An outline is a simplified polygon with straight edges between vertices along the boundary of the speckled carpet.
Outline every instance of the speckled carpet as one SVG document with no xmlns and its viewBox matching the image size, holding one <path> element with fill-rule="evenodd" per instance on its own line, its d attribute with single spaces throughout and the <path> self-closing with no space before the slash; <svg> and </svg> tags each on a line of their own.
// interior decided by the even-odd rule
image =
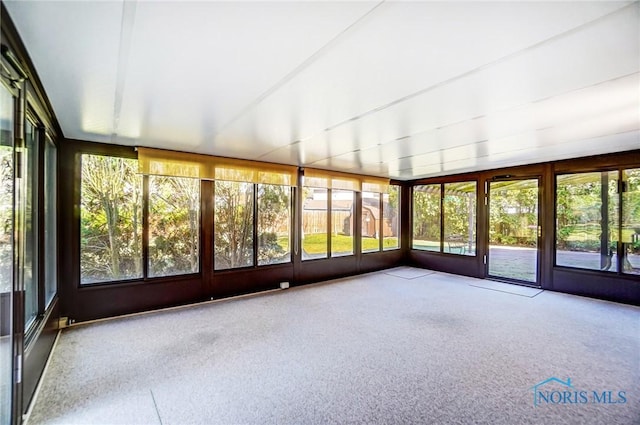
<svg viewBox="0 0 640 425">
<path fill-rule="evenodd" d="M 639 424 L 640 418 L 640 308 L 545 291 L 532 298 L 471 286 L 476 280 L 437 272 L 409 279 L 379 272 L 244 298 L 72 327 L 62 331 L 27 425 L 46 424 L 386 424 Z"/>
</svg>

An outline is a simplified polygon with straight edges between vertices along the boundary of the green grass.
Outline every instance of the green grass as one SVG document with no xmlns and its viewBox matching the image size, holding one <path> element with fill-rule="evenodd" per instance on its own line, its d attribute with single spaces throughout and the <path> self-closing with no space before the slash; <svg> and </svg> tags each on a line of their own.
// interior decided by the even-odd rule
<svg viewBox="0 0 640 425">
<path fill-rule="evenodd" d="M 327 234 L 306 234 L 302 242 L 302 246 L 303 250 L 309 254 L 319 254 L 326 253 L 327 247 Z"/>
<path fill-rule="evenodd" d="M 302 246 L 305 252 L 309 254 L 321 254 L 326 253 L 327 247 L 327 234 L 306 234 L 302 242 Z M 332 247 L 332 253 L 353 252 L 354 246 L 353 237 L 342 235 L 332 235 L 331 241 Z M 378 250 L 380 240 L 372 238 L 362 238 L 362 250 L 367 251 Z M 397 247 L 398 242 L 398 238 L 385 238 L 383 241 L 383 247 L 388 248 L 392 248 Z"/>
<path fill-rule="evenodd" d="M 286 252 L 290 251 L 289 250 L 289 236 L 279 236 L 277 240 L 278 245 Z"/>
<path fill-rule="evenodd" d="M 379 239 L 374 238 L 370 237 L 366 237 L 362 239 L 362 252 L 375 251 L 379 251 Z M 398 243 L 398 237 L 385 237 L 383 240 L 383 249 L 395 248 L 399 248 Z"/>
<path fill-rule="evenodd" d="M 599 240 L 601 231 L 599 224 L 581 224 L 577 225 L 573 225 L 573 229 L 566 239 L 568 241 L 576 241 L 595 240 Z"/>
<path fill-rule="evenodd" d="M 399 248 L 399 241 L 397 237 L 386 237 L 384 238 L 383 239 L 383 249 L 394 248 Z"/>
<path fill-rule="evenodd" d="M 576 241 L 578 242 L 590 240 L 600 240 L 601 229 L 599 224 L 579 224 L 574 226 L 573 230 L 566 239 L 568 241 Z M 631 242 L 631 237 L 636 232 L 632 229 L 622 228 L 622 241 L 627 242 Z M 612 231 L 611 236 L 613 240 L 617 240 L 617 235 L 614 230 L 615 226 L 609 229 Z"/>
<path fill-rule="evenodd" d="M 353 237 L 349 236 L 341 235 L 331 235 L 331 250 L 332 254 L 343 253 L 351 254 L 354 250 L 354 244 Z"/>
</svg>

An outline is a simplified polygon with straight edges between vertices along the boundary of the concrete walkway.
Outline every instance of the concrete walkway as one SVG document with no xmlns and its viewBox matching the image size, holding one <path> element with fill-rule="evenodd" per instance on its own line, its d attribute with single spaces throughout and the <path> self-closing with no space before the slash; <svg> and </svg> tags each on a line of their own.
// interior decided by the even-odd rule
<svg viewBox="0 0 640 425">
<path fill-rule="evenodd" d="M 503 277 L 509 277 L 529 281 L 534 281 L 537 262 L 536 248 L 491 246 L 488 260 L 490 265 L 490 274 Z M 556 265 L 561 266 L 572 267 L 595 270 L 601 270 L 600 264 L 601 264 L 600 254 L 595 252 L 557 251 Z M 640 274 L 640 255 L 632 254 L 628 254 L 625 269 L 625 273 L 634 274 Z M 612 263 L 608 271 L 613 272 L 617 271 L 615 255 L 612 259 Z"/>
<path fill-rule="evenodd" d="M 491 245 L 489 251 L 489 274 L 493 276 L 504 277 L 531 282 L 535 282 L 537 266 L 537 252 L 536 248 Z M 583 252 L 558 250 L 556 265 L 594 270 L 601 270 L 600 252 Z M 640 275 L 640 255 L 634 254 L 628 254 L 625 263 L 624 273 Z M 438 250 L 437 242 L 415 240 L 413 246 L 422 246 L 430 250 Z M 616 260 L 614 255 L 611 266 L 606 271 L 617 272 Z M 445 253 L 448 247 L 445 243 Z"/>
</svg>

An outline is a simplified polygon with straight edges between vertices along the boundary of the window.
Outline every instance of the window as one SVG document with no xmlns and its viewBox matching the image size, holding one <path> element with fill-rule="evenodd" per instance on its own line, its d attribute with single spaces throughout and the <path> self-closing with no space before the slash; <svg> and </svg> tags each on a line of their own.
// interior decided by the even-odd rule
<svg viewBox="0 0 640 425">
<path fill-rule="evenodd" d="M 360 225 L 361 235 L 361 251 L 366 252 L 380 251 L 381 247 L 381 214 L 380 195 L 388 185 L 388 179 L 306 168 L 304 174 L 303 230 L 302 228 L 303 259 L 321 258 L 334 257 L 354 255 L 354 235 Z M 363 204 L 360 211 L 355 210 L 355 192 L 363 192 Z M 361 213 L 361 221 L 356 221 L 356 213 Z M 327 246 L 327 231 L 331 236 Z"/>
<path fill-rule="evenodd" d="M 475 255 L 476 249 L 476 182 L 461 182 L 457 183 L 444 183 L 443 213 L 444 231 L 444 252 L 454 254 L 471 255 Z"/>
<path fill-rule="evenodd" d="M 556 265 L 607 271 L 617 271 L 617 248 L 619 215 L 617 190 L 618 186 L 618 172 L 614 171 L 597 172 L 561 175 L 557 176 L 556 185 Z"/>
<path fill-rule="evenodd" d="M 167 276 L 180 274 L 197 273 L 199 269 L 200 198 L 200 179 L 157 176 L 149 176 L 149 209 L 148 218 L 149 226 L 148 273 L 149 277 Z"/>
<path fill-rule="evenodd" d="M 623 273 L 640 274 L 640 168 L 622 170 L 623 191 L 622 200 L 622 241 L 624 249 L 623 268 Z"/>
<path fill-rule="evenodd" d="M 44 252 L 45 280 L 44 284 L 45 300 L 45 309 L 51 303 L 57 291 L 57 199 L 56 195 L 57 191 L 57 152 L 56 147 L 51 140 L 47 137 L 44 147 Z"/>
<path fill-rule="evenodd" d="M 272 185 L 266 184 L 257 184 L 258 202 L 258 265 L 264 265 L 291 262 L 290 248 L 291 204 L 291 188 L 287 186 Z"/>
<path fill-rule="evenodd" d="M 82 285 L 100 282 L 139 278 L 143 276 L 142 259 L 142 199 L 141 176 L 137 174 L 137 161 L 133 159 L 87 154 L 81 156 L 81 203 L 80 207 L 81 229 L 80 260 Z"/>
<path fill-rule="evenodd" d="M 13 297 L 12 293 L 14 268 L 13 245 L 13 239 L 14 227 L 13 223 L 14 203 L 14 98 L 1 82 L 0 84 L 0 301 L 1 305 L 0 310 L 0 354 L 0 423 L 11 423 L 12 417 L 12 402 L 14 370 L 11 366 L 13 355 L 14 346 L 12 333 Z"/>
<path fill-rule="evenodd" d="M 302 229 L 302 259 L 307 260 L 321 258 L 327 258 L 328 254 L 327 238 L 328 230 L 328 189 L 303 187 L 303 194 Z"/>
<path fill-rule="evenodd" d="M 414 249 L 433 251 L 440 251 L 441 211 L 441 184 L 432 184 L 430 185 L 424 185 L 414 186 L 413 191 L 413 241 L 412 245 Z"/>
<path fill-rule="evenodd" d="M 361 242 L 362 252 L 376 252 L 380 250 L 380 221 L 381 217 L 380 204 L 380 194 L 371 192 L 362 192 L 361 229 Z"/>
<path fill-rule="evenodd" d="M 353 216 L 354 192 L 346 190 L 337 190 L 333 189 L 331 192 L 331 213 L 331 257 L 352 255 L 354 251 L 353 224 Z"/>
<path fill-rule="evenodd" d="M 377 252 L 381 250 L 388 250 L 399 249 L 399 202 L 400 188 L 396 185 L 383 185 L 378 189 L 387 193 L 369 192 L 362 192 L 362 206 L 361 217 L 362 221 L 361 228 L 362 243 L 361 244 L 363 253 L 372 252 Z"/>
<path fill-rule="evenodd" d="M 254 219 L 253 206 L 253 195 L 254 185 L 250 183 L 223 181 L 215 181 L 215 188 L 214 246 L 214 269 L 219 270 L 250 266 L 254 265 L 253 254 L 253 223 Z"/>
<path fill-rule="evenodd" d="M 0 293 L 8 293 L 12 291 L 13 277 L 13 222 L 14 200 L 14 173 L 13 124 L 13 96 L 0 84 Z M 3 356 L 5 351 L 3 346 L 2 350 Z"/>
<path fill-rule="evenodd" d="M 630 274 L 640 274 L 640 168 L 613 171 L 590 172 L 561 175 L 556 176 L 556 265 L 561 266 Z"/>
<path fill-rule="evenodd" d="M 388 188 L 388 193 L 383 194 L 383 202 L 382 206 L 383 210 L 382 224 L 383 244 L 383 249 L 386 250 L 399 249 L 399 224 L 400 218 L 399 214 L 400 196 L 400 187 L 396 185 L 390 185 Z"/>
<path fill-rule="evenodd" d="M 26 119 L 25 136 L 25 147 L 23 151 L 23 159 L 26 164 L 24 188 L 25 192 L 24 225 L 25 236 L 24 245 L 24 296 L 25 330 L 33 323 L 38 313 L 38 198 L 38 144 L 39 132 L 36 126 Z"/>
<path fill-rule="evenodd" d="M 290 262 L 291 204 L 291 185 L 295 184 L 298 170 L 295 166 L 283 165 L 139 147 L 138 152 L 139 169 L 142 174 L 173 179 L 171 185 L 181 184 L 174 196 L 189 193 L 182 201 L 171 203 L 187 221 L 183 222 L 180 232 L 189 234 L 187 245 L 179 247 L 189 259 L 189 263 L 176 268 L 173 264 L 180 262 L 180 254 L 162 255 L 172 274 L 183 273 L 187 270 L 197 271 L 197 232 L 200 223 L 195 221 L 196 213 L 199 209 L 199 198 L 195 199 L 195 190 L 201 180 L 214 180 L 214 270 L 220 270 Z M 150 243 L 150 255 L 154 255 L 154 251 L 168 234 L 161 229 Z M 181 178 L 195 179 L 192 187 L 187 188 L 187 181 Z M 168 244 L 163 244 L 165 252 L 170 249 Z"/>
<path fill-rule="evenodd" d="M 441 252 L 450 254 L 467 255 L 476 255 L 476 227 L 477 183 L 472 181 L 450 183 L 413 186 L 413 249 Z"/>
</svg>

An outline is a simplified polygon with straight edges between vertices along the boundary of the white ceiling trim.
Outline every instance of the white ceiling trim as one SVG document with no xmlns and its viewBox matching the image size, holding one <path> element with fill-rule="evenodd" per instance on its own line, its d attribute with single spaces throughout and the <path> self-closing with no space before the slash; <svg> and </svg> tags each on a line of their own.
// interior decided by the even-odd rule
<svg viewBox="0 0 640 425">
<path fill-rule="evenodd" d="M 113 130 L 112 141 L 114 144 L 117 140 L 117 135 L 119 131 L 119 126 L 126 81 L 127 71 L 132 35 L 134 29 L 137 1 L 135 0 L 123 1 L 118 56 L 118 65 L 116 73 L 116 79 L 113 120 Z"/>
</svg>

